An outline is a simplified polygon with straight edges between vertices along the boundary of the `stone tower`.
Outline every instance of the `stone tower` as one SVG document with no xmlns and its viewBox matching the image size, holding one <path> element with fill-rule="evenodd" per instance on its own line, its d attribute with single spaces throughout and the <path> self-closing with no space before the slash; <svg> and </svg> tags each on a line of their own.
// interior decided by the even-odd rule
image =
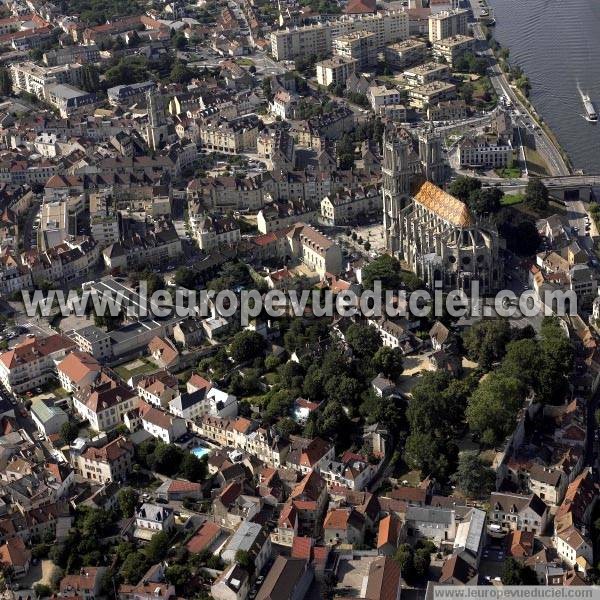
<svg viewBox="0 0 600 600">
<path fill-rule="evenodd" d="M 162 97 L 158 94 L 157 90 L 148 90 L 146 93 L 146 98 L 148 114 L 148 121 L 146 135 L 148 145 L 152 151 L 159 149 L 165 141 L 167 136 L 167 125 L 164 106 Z"/>
<path fill-rule="evenodd" d="M 383 179 L 382 183 L 384 235 L 387 250 L 396 257 L 401 246 L 399 238 L 400 229 L 399 224 L 400 212 L 406 205 L 410 197 L 412 179 L 416 173 L 414 155 L 411 136 L 406 130 L 390 124 L 385 129 L 383 137 L 383 158 L 382 171 Z"/>
<path fill-rule="evenodd" d="M 426 180 L 430 181 L 439 186 L 444 184 L 446 177 L 446 164 L 444 160 L 442 149 L 442 137 L 432 129 L 427 129 L 419 132 L 418 138 L 419 144 L 419 155 L 423 168 L 423 174 Z"/>
</svg>

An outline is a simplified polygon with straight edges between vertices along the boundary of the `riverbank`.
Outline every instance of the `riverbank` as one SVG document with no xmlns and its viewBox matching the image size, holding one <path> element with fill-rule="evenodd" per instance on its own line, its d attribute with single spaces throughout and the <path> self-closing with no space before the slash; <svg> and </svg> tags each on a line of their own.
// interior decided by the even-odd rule
<svg viewBox="0 0 600 600">
<path fill-rule="evenodd" d="M 556 147 L 560 146 L 573 171 L 600 175 L 600 124 L 588 122 L 582 100 L 582 94 L 586 94 L 600 108 L 600 62 L 596 60 L 600 49 L 600 38 L 597 30 L 600 19 L 600 3 L 596 0 L 573 0 L 567 3 L 555 3 L 550 10 L 546 0 L 485 0 L 492 9 L 497 23 L 493 29 L 493 38 L 504 48 L 509 49 L 511 70 L 517 64 L 531 81 L 531 88 L 526 104 L 534 107 L 538 117 L 543 117 L 545 137 L 552 138 Z M 474 0 L 474 4 L 478 5 L 479 0 Z"/>
<path fill-rule="evenodd" d="M 503 47 L 494 35 L 493 29 L 478 21 L 482 10 L 487 12 L 489 16 L 497 21 L 497 16 L 492 14 L 493 9 L 486 0 L 480 5 L 478 0 L 470 0 L 472 11 L 476 21 L 473 27 L 474 33 L 477 38 L 488 43 L 488 53 L 494 62 L 491 70 L 497 74 L 499 92 L 508 97 L 514 103 L 516 108 L 520 106 L 524 113 L 538 126 L 539 130 L 531 133 L 535 142 L 535 148 L 530 148 L 536 155 L 542 158 L 546 167 L 535 174 L 543 175 L 543 169 L 550 175 L 568 175 L 572 173 L 573 167 L 569 155 L 559 142 L 557 137 L 550 127 L 541 116 L 529 98 L 523 92 L 529 88 L 530 84 L 526 73 L 520 68 L 518 73 L 513 73 L 509 64 L 510 48 Z M 520 86 L 514 84 L 514 75 L 520 76 Z"/>
</svg>

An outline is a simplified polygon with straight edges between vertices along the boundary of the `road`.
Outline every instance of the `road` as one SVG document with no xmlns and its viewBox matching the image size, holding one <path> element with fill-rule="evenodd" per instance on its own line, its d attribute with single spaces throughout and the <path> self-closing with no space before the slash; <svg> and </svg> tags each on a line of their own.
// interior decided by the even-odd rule
<svg viewBox="0 0 600 600">
<path fill-rule="evenodd" d="M 489 58 L 492 64 L 489 71 L 489 77 L 492 85 L 499 96 L 503 95 L 512 101 L 514 107 L 518 108 L 525 117 L 525 124 L 529 123 L 534 124 L 535 120 L 529 109 L 523 104 L 510 86 L 509 82 L 497 63 L 491 49 L 487 47 L 481 54 Z M 543 129 L 531 131 L 536 143 L 536 149 L 545 161 L 551 174 L 556 175 L 569 175 L 570 171 L 558 149 L 548 135 Z M 487 42 L 479 24 L 475 23 L 473 27 L 473 32 L 476 38 L 481 41 L 487 46 Z M 478 17 L 481 9 L 478 5 L 476 0 L 469 0 L 474 16 Z"/>
</svg>

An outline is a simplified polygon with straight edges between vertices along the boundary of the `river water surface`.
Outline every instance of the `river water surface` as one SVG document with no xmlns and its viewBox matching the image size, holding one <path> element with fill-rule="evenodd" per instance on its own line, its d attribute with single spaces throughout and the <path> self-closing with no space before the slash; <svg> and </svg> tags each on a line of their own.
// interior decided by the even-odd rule
<svg viewBox="0 0 600 600">
<path fill-rule="evenodd" d="M 570 157 L 574 167 L 589 173 L 600 174 L 600 123 L 591 123 L 585 120 L 580 91 L 589 95 L 596 108 L 600 113 L 600 0 L 487 0 L 493 8 L 497 24 L 494 33 L 499 43 L 510 50 L 510 61 L 521 66 L 531 81 L 531 99 L 537 110 L 555 133 L 560 143 Z"/>
</svg>

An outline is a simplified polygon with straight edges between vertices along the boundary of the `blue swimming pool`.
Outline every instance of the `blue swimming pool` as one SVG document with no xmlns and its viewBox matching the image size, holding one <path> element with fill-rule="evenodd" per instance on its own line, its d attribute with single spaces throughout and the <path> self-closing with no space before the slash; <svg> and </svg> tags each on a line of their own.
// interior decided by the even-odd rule
<svg viewBox="0 0 600 600">
<path fill-rule="evenodd" d="M 204 456 L 210 454 L 211 450 L 208 448 L 202 446 L 198 446 L 191 449 L 192 453 L 200 459 Z"/>
</svg>

